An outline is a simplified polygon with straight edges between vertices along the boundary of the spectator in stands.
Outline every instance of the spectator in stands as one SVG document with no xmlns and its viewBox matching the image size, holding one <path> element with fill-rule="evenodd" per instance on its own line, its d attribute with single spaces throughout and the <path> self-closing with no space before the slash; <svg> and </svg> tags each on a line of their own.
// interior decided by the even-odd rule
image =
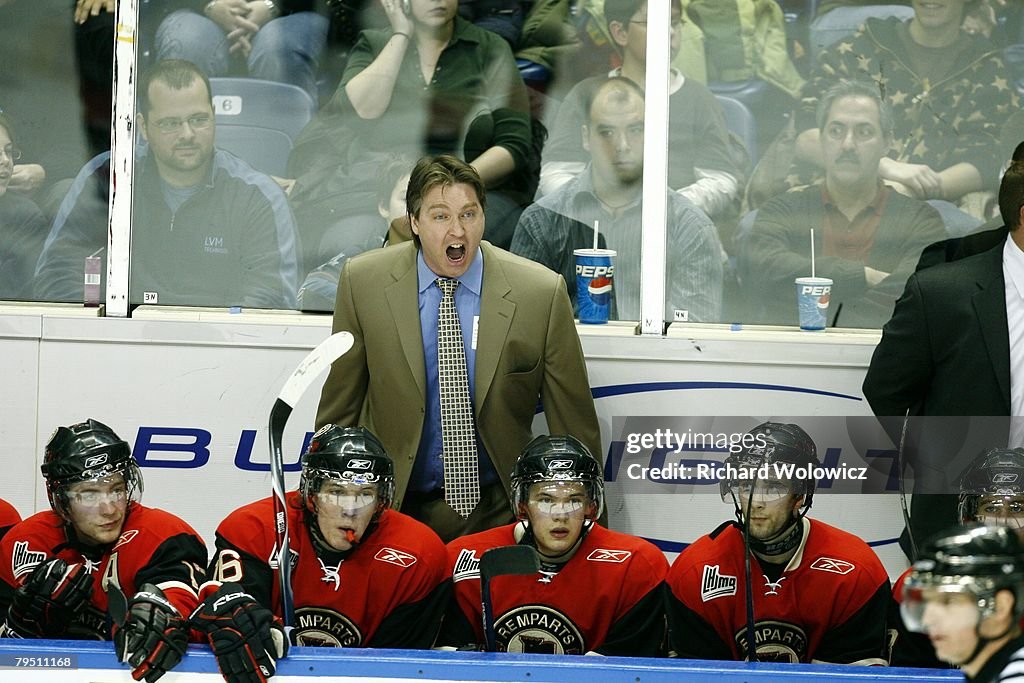
<svg viewBox="0 0 1024 683">
<path fill-rule="evenodd" d="M 208 80 L 192 63 L 170 59 L 155 66 L 140 85 L 139 126 L 149 148 L 136 162 L 131 299 L 133 303 L 280 308 L 294 308 L 297 283 L 296 235 L 292 215 L 281 189 L 267 176 L 257 172 L 241 160 L 214 147 L 215 125 Z M 106 245 L 106 213 L 95 209 L 89 176 L 106 160 L 102 156 L 90 163 L 72 186 L 49 233 L 36 273 L 36 294 L 45 299 L 76 300 L 81 297 L 83 259 Z"/>
<path fill-rule="evenodd" d="M 228 76 L 234 73 L 233 65 L 237 62 L 244 64 L 246 73 L 252 77 L 296 85 L 309 93 L 314 102 L 318 101 L 317 79 L 320 55 L 326 43 L 329 25 L 328 17 L 316 13 L 314 0 L 179 0 L 180 8 L 162 21 L 156 31 L 156 60 L 181 59 L 196 63 L 208 76 Z"/>
<path fill-rule="evenodd" d="M 31 281 L 46 235 L 46 223 L 39 209 L 30 199 L 11 191 L 15 170 L 15 163 L 22 155 L 14 140 L 12 124 L 8 117 L 0 113 L 0 299 L 30 298 Z"/>
<path fill-rule="evenodd" d="M 383 167 L 378 177 L 377 194 L 377 212 L 384 220 L 379 237 L 384 246 L 413 239 L 406 208 L 405 197 L 411 170 L 415 162 L 405 157 L 395 157 Z M 298 308 L 307 311 L 333 311 L 341 271 L 346 261 L 357 254 L 340 253 L 308 274 L 298 293 Z"/>
<path fill-rule="evenodd" d="M 737 521 L 728 521 L 684 549 L 672 564 L 666 582 L 670 648 L 681 657 L 726 660 L 750 659 L 752 643 L 759 661 L 880 665 L 886 664 L 886 618 L 891 599 L 888 575 L 872 549 L 860 538 L 807 516 L 817 482 L 812 470 L 819 465 L 814 442 L 799 425 L 765 422 L 749 432 L 742 450 L 730 454 L 725 462 L 730 474 L 721 480 L 722 501 L 733 503 Z M 748 629 L 747 584 L 752 588 L 753 638 Z M 748 546 L 752 556 L 744 569 Z"/>
<path fill-rule="evenodd" d="M 730 153 L 730 142 L 721 107 L 705 86 L 672 69 L 670 87 L 669 140 L 669 185 L 714 219 L 727 213 L 735 214 L 739 193 L 740 172 Z M 584 103 L 592 99 L 594 90 L 608 78 L 601 76 L 584 80 L 571 90 L 560 107 L 543 154 L 540 194 L 550 194 L 578 175 L 587 162 L 587 154 L 581 145 L 580 130 L 587 117 Z M 607 0 L 603 9 L 610 34 L 623 53 L 622 66 L 609 74 L 628 78 L 642 88 L 645 84 L 647 40 L 647 0 Z M 672 54 L 678 50 L 682 11 L 680 0 L 672 2 Z"/>
<path fill-rule="evenodd" d="M 571 436 L 544 436 L 537 437 L 522 450 L 512 475 L 514 523 L 453 540 L 448 546 L 448 572 L 456 588 L 437 643 L 444 646 L 484 645 L 479 563 L 484 554 L 493 549 L 518 545 L 535 550 L 539 561 L 537 573 L 502 577 L 491 584 L 496 651 L 548 654 L 592 654 L 626 656 L 654 656 L 661 653 L 665 630 L 663 587 L 667 564 L 663 553 L 649 541 L 605 528 L 599 522 L 605 500 L 601 465 L 580 441 Z"/>
<path fill-rule="evenodd" d="M 352 253 L 380 245 L 374 183 L 381 162 L 394 153 L 418 158 L 424 154 L 451 153 L 472 164 L 488 186 L 486 240 L 507 248 L 519 213 L 535 192 L 540 150 L 533 143 L 527 94 L 507 43 L 495 34 L 478 28 L 456 15 L 457 0 L 410 0 L 411 14 L 404 14 L 401 0 L 381 0 L 390 23 L 389 29 L 363 31 L 349 58 L 342 83 L 330 104 L 299 136 L 289 164 L 296 180 L 291 196 L 305 243 L 313 245 L 312 259 L 318 264 L 340 252 Z"/>
<path fill-rule="evenodd" d="M 574 249 L 593 246 L 593 223 L 600 220 L 600 246 L 616 250 L 613 309 L 621 320 L 639 320 L 641 261 L 640 255 L 644 128 L 644 93 L 634 82 L 621 76 L 604 80 L 585 107 L 589 114 L 587 122 L 580 127 L 584 146 L 591 159 L 578 175 L 554 193 L 545 196 L 522 213 L 511 250 L 562 274 L 574 303 L 576 288 Z M 713 223 L 680 193 L 668 192 L 668 267 L 666 308 L 671 321 L 674 310 L 688 310 L 690 321 L 718 321 L 722 299 L 722 250 Z"/>
<path fill-rule="evenodd" d="M 843 80 L 829 88 L 818 101 L 821 155 L 825 163 L 825 182 L 781 195 L 761 207 L 748 239 L 741 249 L 741 273 L 750 300 L 759 303 L 766 323 L 797 324 L 793 279 L 811 274 L 810 231 L 815 231 L 816 274 L 834 279 L 830 310 L 837 315 L 841 304 L 842 326 L 879 328 L 890 317 L 893 305 L 924 248 L 946 235 L 939 213 L 925 203 L 902 195 L 884 185 L 879 176 L 879 162 L 892 142 L 892 108 L 880 100 L 874 84 Z"/>
<path fill-rule="evenodd" d="M 1003 156 L 998 145 L 1000 123 L 1019 108 L 1019 100 L 1001 56 L 986 39 L 960 30 L 965 6 L 977 0 L 950 0 L 940 3 L 914 3 L 915 17 L 904 22 L 894 17 L 868 20 L 853 36 L 838 41 L 819 55 L 818 64 L 804 90 L 797 121 L 797 157 L 806 163 L 787 180 L 792 184 L 806 183 L 823 164 L 818 129 L 813 118 L 819 96 L 838 78 L 869 79 L 877 83 L 881 96 L 893 106 L 895 125 L 894 153 L 883 158 L 878 169 L 882 178 L 903 193 L 918 199 L 934 201 L 951 233 L 958 236 L 979 226 L 987 208 L 970 202 L 981 198 L 971 193 L 995 190 Z M 958 203 L 972 215 L 966 216 L 950 203 Z"/>
</svg>

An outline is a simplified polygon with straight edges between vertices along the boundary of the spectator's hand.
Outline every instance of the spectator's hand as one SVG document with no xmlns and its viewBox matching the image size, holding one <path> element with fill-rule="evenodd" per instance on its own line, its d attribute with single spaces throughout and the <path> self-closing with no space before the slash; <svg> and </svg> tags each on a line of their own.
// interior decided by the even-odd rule
<svg viewBox="0 0 1024 683">
<path fill-rule="evenodd" d="M 15 632 L 23 637 L 58 638 L 65 635 L 67 627 L 77 614 L 83 610 L 90 600 L 93 588 L 93 578 L 81 563 L 69 565 L 61 559 L 53 558 L 39 564 L 22 586 L 15 591 L 8 611 L 7 624 Z"/>
<path fill-rule="evenodd" d="M 290 195 L 296 183 L 296 179 L 282 178 L 275 176 L 270 176 L 284 191 L 286 195 Z"/>
<path fill-rule="evenodd" d="M 45 170 L 40 164 L 20 164 L 14 166 L 10 181 L 7 187 L 10 190 L 26 193 L 32 192 L 39 188 L 45 180 L 46 176 Z"/>
<path fill-rule="evenodd" d="M 940 176 L 926 164 L 913 164 L 883 159 L 884 168 L 880 165 L 880 172 L 884 179 L 901 184 L 907 192 L 900 191 L 909 196 L 922 200 L 943 198 L 942 182 Z"/>
<path fill-rule="evenodd" d="M 228 33 L 227 38 L 230 44 L 229 50 L 229 54 L 238 54 L 247 59 L 252 50 L 251 41 L 252 32 L 242 28 L 238 28 Z"/>
<path fill-rule="evenodd" d="M 249 10 L 247 17 L 248 20 L 257 26 L 257 30 L 273 18 L 276 18 L 264 0 L 251 0 L 248 2 Z"/>
<path fill-rule="evenodd" d="M 238 28 L 244 28 L 255 31 L 259 28 L 245 19 L 250 10 L 247 0 L 214 0 L 204 11 L 207 17 L 228 33 Z"/>
<path fill-rule="evenodd" d="M 987 38 L 991 36 L 992 31 L 997 24 L 996 6 L 1002 7 L 1006 5 L 1006 0 L 982 0 L 965 9 L 964 19 L 961 27 L 967 34 L 980 34 Z"/>
<path fill-rule="evenodd" d="M 404 13 L 402 6 L 402 0 L 380 0 L 383 8 L 394 33 L 404 33 L 411 37 L 414 31 L 414 25 L 410 17 Z"/>
<path fill-rule="evenodd" d="M 82 24 L 91 16 L 93 17 L 97 16 L 104 10 L 110 13 L 115 12 L 115 0 L 77 0 L 75 9 L 74 18 L 75 23 Z"/>
<path fill-rule="evenodd" d="M 144 680 L 148 683 L 154 683 L 165 673 L 179 663 L 187 647 L 189 631 L 189 623 L 166 598 L 160 589 L 150 584 L 144 584 L 127 604 L 127 614 L 123 624 L 114 623 L 113 632 L 116 654 L 120 661 L 128 663 L 133 667 L 132 676 L 135 680 Z"/>
</svg>

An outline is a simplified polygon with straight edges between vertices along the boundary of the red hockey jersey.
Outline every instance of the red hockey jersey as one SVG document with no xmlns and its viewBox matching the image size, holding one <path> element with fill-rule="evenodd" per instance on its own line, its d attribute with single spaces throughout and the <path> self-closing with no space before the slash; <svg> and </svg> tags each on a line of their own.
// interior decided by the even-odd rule
<svg viewBox="0 0 1024 683">
<path fill-rule="evenodd" d="M 491 583 L 497 651 L 560 654 L 583 654 L 591 650 L 605 655 L 652 656 L 658 654 L 664 639 L 663 585 L 668 563 L 660 550 L 643 539 L 610 530 L 595 524 L 571 559 L 557 571 L 544 571 L 532 576 L 498 576 Z M 515 544 L 514 525 L 508 525 L 453 540 L 448 545 L 448 569 L 454 584 L 454 596 L 439 643 L 459 647 L 471 643 L 484 643 L 483 636 L 479 560 L 487 549 Z"/>
<path fill-rule="evenodd" d="M 860 538 L 831 526 L 804 517 L 804 536 L 796 553 L 775 582 L 769 579 L 755 556 L 751 560 L 757 655 L 760 661 L 886 664 L 886 621 L 890 598 L 890 586 L 887 574 L 874 552 Z M 690 545 L 676 559 L 668 573 L 668 612 L 671 648 L 681 657 L 707 659 L 744 659 L 748 639 L 744 575 L 744 545 L 741 530 L 731 522 Z"/>
<path fill-rule="evenodd" d="M 10 528 L 21 521 L 21 517 L 17 510 L 8 502 L 0 498 L 0 538 L 2 538 Z"/>
<path fill-rule="evenodd" d="M 445 547 L 435 533 L 424 524 L 391 509 L 382 514 L 376 528 L 349 553 L 317 553 L 307 530 L 298 492 L 287 494 L 295 619 L 293 638 L 301 646 L 428 648 L 434 643 L 450 588 L 445 575 Z M 270 568 L 269 559 L 277 553 L 272 497 L 243 506 L 229 515 L 218 527 L 216 541 L 217 551 L 210 569 L 211 579 L 240 583 L 255 599 L 283 618 L 277 571 Z"/>
<path fill-rule="evenodd" d="M 120 537 L 112 546 L 94 548 L 69 541 L 62 518 L 52 511 L 39 512 L 16 525 L 0 540 L 0 578 L 9 590 L 3 592 L 8 596 L 27 579 L 38 564 L 56 556 L 70 564 L 83 563 L 94 577 L 94 587 L 89 607 L 70 626 L 68 637 L 84 639 L 110 639 L 107 615 L 107 588 L 111 585 L 118 587 L 130 599 L 144 583 L 155 584 L 186 619 L 198 604 L 197 590 L 205 580 L 206 548 L 198 534 L 184 521 L 168 512 L 132 503 L 127 513 Z M 0 606 L 4 614 L 9 603 Z"/>
</svg>

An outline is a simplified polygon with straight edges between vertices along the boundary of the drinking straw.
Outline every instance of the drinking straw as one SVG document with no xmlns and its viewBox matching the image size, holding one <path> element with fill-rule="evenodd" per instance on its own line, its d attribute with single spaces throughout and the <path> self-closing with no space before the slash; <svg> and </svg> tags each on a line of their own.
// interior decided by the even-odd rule
<svg viewBox="0 0 1024 683">
<path fill-rule="evenodd" d="M 598 243 L 599 227 L 599 220 L 594 220 L 594 228 L 593 249 L 597 251 L 599 242 Z"/>
<path fill-rule="evenodd" d="M 812 227 L 810 230 L 811 260 L 811 276 L 814 277 L 816 276 L 815 263 L 815 257 L 814 234 L 814 230 Z"/>
</svg>

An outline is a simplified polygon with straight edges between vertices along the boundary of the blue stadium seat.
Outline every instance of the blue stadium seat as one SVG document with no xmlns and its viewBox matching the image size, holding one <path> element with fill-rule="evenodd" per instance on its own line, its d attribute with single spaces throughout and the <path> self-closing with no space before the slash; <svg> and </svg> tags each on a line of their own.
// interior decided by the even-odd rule
<svg viewBox="0 0 1024 683">
<path fill-rule="evenodd" d="M 285 176 L 288 158 L 295 138 L 316 113 L 316 106 L 309 94 L 295 85 L 250 78 L 210 78 L 217 127 L 216 138 L 217 147 L 224 149 L 245 160 L 258 170 L 268 174 Z"/>
<path fill-rule="evenodd" d="M 756 121 L 750 109 L 742 102 L 732 97 L 718 94 L 716 98 L 723 109 L 726 124 L 729 130 L 740 138 L 746 149 L 751 161 L 751 167 L 755 166 L 758 159 L 758 138 Z"/>
</svg>

